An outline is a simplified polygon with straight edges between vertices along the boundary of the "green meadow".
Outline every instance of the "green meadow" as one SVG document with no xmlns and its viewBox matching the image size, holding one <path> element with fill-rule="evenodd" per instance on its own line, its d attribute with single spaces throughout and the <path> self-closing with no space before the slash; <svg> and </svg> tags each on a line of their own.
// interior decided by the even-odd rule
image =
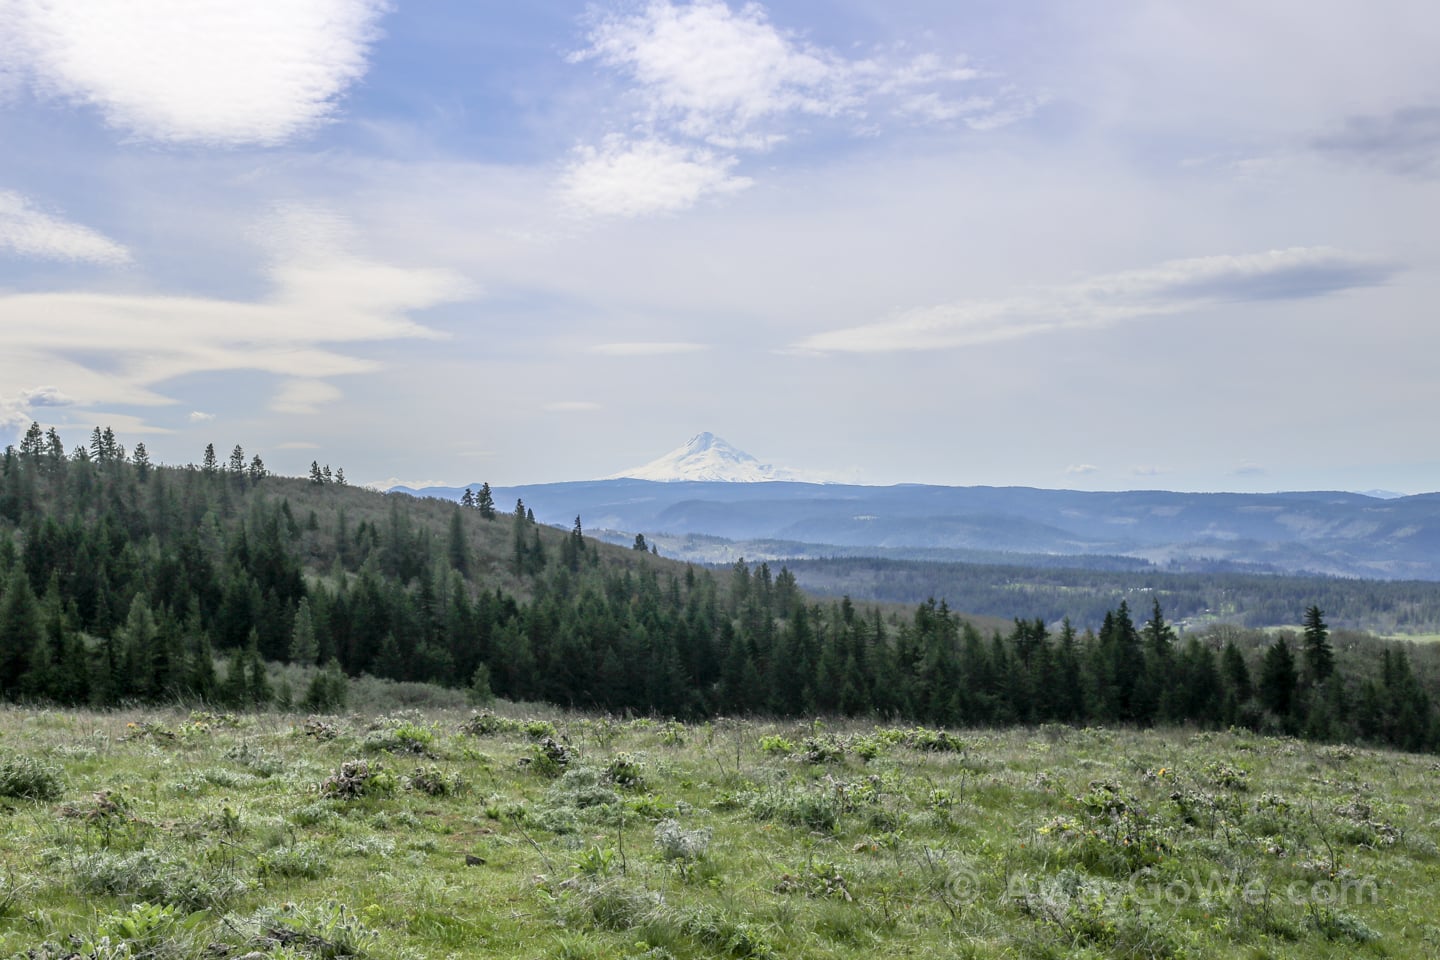
<svg viewBox="0 0 1440 960">
<path fill-rule="evenodd" d="M 372 958 L 1009 957 L 1434 957 L 1440 949 L 1433 894 L 1440 879 L 1440 766 L 1433 757 L 1227 732 L 1060 727 L 949 731 L 848 722 L 774 723 L 720 719 L 700 724 L 590 716 L 502 704 L 493 713 L 446 708 L 339 717 L 175 712 L 83 712 L 10 708 L 0 713 L 0 956 L 37 958 Z"/>
</svg>

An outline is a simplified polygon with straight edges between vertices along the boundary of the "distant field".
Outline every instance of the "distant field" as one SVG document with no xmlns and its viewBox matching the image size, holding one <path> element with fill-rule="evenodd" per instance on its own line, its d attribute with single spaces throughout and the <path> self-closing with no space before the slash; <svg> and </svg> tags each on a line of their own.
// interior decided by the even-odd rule
<svg viewBox="0 0 1440 960">
<path fill-rule="evenodd" d="M 1222 733 L 1072 729 L 939 731 L 860 724 L 630 721 L 503 707 L 496 716 L 454 711 L 340 718 L 162 713 L 0 712 L 0 955 L 34 958 L 295 958 L 642 958 L 1107 957 L 1434 958 L 1440 945 L 1432 895 L 1440 868 L 1440 810 L 1433 757 Z"/>
</svg>

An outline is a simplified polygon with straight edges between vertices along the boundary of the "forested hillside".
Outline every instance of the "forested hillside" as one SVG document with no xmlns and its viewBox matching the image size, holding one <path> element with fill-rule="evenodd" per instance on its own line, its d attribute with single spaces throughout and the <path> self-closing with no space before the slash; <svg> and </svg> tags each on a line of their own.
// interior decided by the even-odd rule
<svg viewBox="0 0 1440 960">
<path fill-rule="evenodd" d="M 945 596 L 954 607 L 975 615 L 1058 620 L 1067 616 L 1081 625 L 1098 626 L 1120 596 L 1156 597 L 1171 617 L 1193 625 L 1219 622 L 1252 627 L 1296 624 L 1306 605 L 1319 604 L 1336 627 L 1382 633 L 1426 634 L 1440 632 L 1440 582 L 1420 580 L 1375 580 L 1227 570 L 1174 572 L 1167 569 L 1070 565 L 1076 558 L 1052 557 L 1043 565 L 1031 559 L 977 563 L 936 562 L 852 557 L 785 560 L 805 590 L 826 596 L 849 596 L 889 603 L 915 604 L 931 596 Z"/>
<path fill-rule="evenodd" d="M 718 575 L 651 555 L 638 537 L 633 549 L 597 543 L 584 535 L 580 517 L 569 532 L 537 524 L 525 503 L 498 512 L 486 490 L 462 504 L 375 493 L 344 485 L 343 472 L 315 466 L 308 479 L 274 477 L 237 446 L 224 461 L 210 447 L 199 466 L 157 467 L 140 444 L 128 454 L 107 429 L 67 455 L 61 437 L 34 427 L 0 467 L 0 691 L 5 697 L 105 706 L 127 701 L 201 700 L 237 706 L 294 701 L 314 709 L 333 707 L 354 674 L 473 687 L 477 695 L 690 717 L 740 713 L 885 715 L 949 725 L 1041 722 L 1244 725 L 1329 739 L 1360 739 L 1428 749 L 1440 742 L 1433 701 L 1431 656 L 1417 666 L 1407 646 L 1357 640 L 1335 650 L 1321 611 L 1313 608 L 1301 645 L 1244 635 L 1178 636 L 1156 602 L 1140 624 L 1122 598 L 1097 632 L 1023 618 L 987 635 L 934 599 L 902 618 L 857 608 L 846 598 L 820 605 L 802 593 L 792 572 L 738 564 Z M 275 690 L 265 664 L 299 663 L 309 679 L 305 690 Z"/>
</svg>

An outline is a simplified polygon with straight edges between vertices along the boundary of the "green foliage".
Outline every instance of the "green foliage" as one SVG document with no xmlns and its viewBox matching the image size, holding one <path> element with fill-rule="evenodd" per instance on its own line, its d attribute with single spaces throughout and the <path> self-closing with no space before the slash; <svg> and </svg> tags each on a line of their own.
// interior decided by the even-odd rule
<svg viewBox="0 0 1440 960">
<path fill-rule="evenodd" d="M 435 797 L 453 796 L 468 790 L 468 782 L 457 774 L 447 772 L 433 764 L 428 766 L 418 767 L 403 780 L 407 789 L 414 790 Z"/>
<path fill-rule="evenodd" d="M 762 752 L 769 754 L 775 754 L 787 756 L 793 754 L 796 748 L 794 741 L 779 735 L 767 735 L 759 738 L 758 745 Z"/>
<path fill-rule="evenodd" d="M 25 755 L 13 755 L 0 762 L 0 797 L 6 797 L 42 801 L 56 800 L 63 794 L 64 786 L 63 773 L 59 768 L 43 763 Z"/>
<path fill-rule="evenodd" d="M 369 952 L 379 938 L 377 932 L 365 924 L 347 905 L 333 901 L 288 906 L 279 909 L 261 912 L 259 926 L 266 944 L 299 950 L 302 956 L 322 960 L 362 959 L 373 955 Z"/>
<path fill-rule="evenodd" d="M 609 783 L 626 788 L 636 790 L 643 789 L 645 785 L 644 770 L 644 762 L 636 755 L 622 752 L 615 755 L 607 761 L 603 778 Z"/>
<path fill-rule="evenodd" d="M 354 759 L 343 762 L 334 774 L 320 784 L 319 791 L 323 797 L 345 800 L 352 800 L 369 796 L 383 796 L 394 792 L 397 783 L 394 777 L 379 764 L 362 759 Z"/>
</svg>

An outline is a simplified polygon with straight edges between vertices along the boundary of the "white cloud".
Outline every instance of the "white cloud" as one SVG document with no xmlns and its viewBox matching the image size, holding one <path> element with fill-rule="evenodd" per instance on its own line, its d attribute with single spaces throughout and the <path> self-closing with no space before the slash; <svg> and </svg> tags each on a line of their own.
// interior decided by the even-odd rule
<svg viewBox="0 0 1440 960">
<path fill-rule="evenodd" d="M 623 342 L 599 344 L 592 347 L 591 352 L 607 356 L 621 357 L 674 355 L 705 351 L 709 349 L 709 345 L 692 342 L 676 342 L 644 341 L 642 342 Z"/>
<path fill-rule="evenodd" d="M 197 0 L 45 0 L 0 0 L 0 61 L 11 63 L 11 72 L 23 74 L 38 93 L 98 109 L 110 126 L 149 140 L 232 145 L 280 143 L 333 116 L 339 96 L 365 73 L 370 46 L 378 35 L 377 22 L 389 4 L 379 0 Z"/>
<path fill-rule="evenodd" d="M 275 412 L 301 415 L 316 413 L 322 405 L 334 402 L 342 397 L 341 391 L 330 383 L 318 380 L 295 379 L 285 382 L 270 402 L 270 409 Z"/>
<path fill-rule="evenodd" d="M 600 404 L 590 401 L 557 401 L 544 404 L 541 409 L 546 412 L 559 413 L 594 411 L 600 409 Z"/>
<path fill-rule="evenodd" d="M 21 256 L 55 260 L 82 261 L 110 265 L 124 264 L 131 260 L 130 253 L 125 247 L 91 229 L 43 212 L 20 194 L 10 191 L 0 191 L 0 250 L 8 250 Z"/>
<path fill-rule="evenodd" d="M 1129 471 L 1131 475 L 1141 477 L 1154 477 L 1172 472 L 1169 468 L 1153 465 L 1137 465 L 1132 467 Z"/>
<path fill-rule="evenodd" d="M 1098 472 L 1099 467 L 1093 464 L 1084 463 L 1068 465 L 1064 470 L 1065 475 L 1079 476 L 1088 475 Z"/>
<path fill-rule="evenodd" d="M 188 420 L 193 423 L 207 422 L 215 420 L 215 414 L 201 411 L 193 411 L 188 414 Z"/>
<path fill-rule="evenodd" d="M 678 134 L 729 149 L 763 149 L 785 139 L 787 132 L 772 122 L 791 115 L 860 117 L 880 105 L 930 121 L 946 121 L 973 112 L 994 113 L 995 100 L 949 99 L 940 91 L 946 86 L 978 79 L 981 73 L 961 60 L 950 61 L 931 53 L 896 58 L 880 52 L 856 60 L 812 44 L 773 25 L 761 5 L 749 2 L 736 11 L 720 0 L 701 0 L 685 5 L 653 0 L 638 12 L 600 17 L 588 33 L 589 47 L 572 56 L 573 60 L 593 59 L 631 78 L 643 103 L 642 120 L 672 128 Z"/>
<path fill-rule="evenodd" d="M 591 46 L 574 58 L 594 58 L 631 76 L 639 86 L 654 117 L 673 119 L 683 134 L 723 145 L 756 144 L 751 128 L 761 119 L 791 111 L 832 115 L 855 104 L 854 96 L 846 91 L 844 63 L 832 55 L 793 40 L 771 25 L 760 7 L 751 3 L 737 13 L 718 0 L 699 0 L 683 7 L 659 0 L 632 16 L 610 16 L 599 21 L 589 35 Z"/>
<path fill-rule="evenodd" d="M 585 215 L 632 217 L 687 210 L 708 194 L 731 195 L 751 186 L 751 179 L 729 175 L 737 160 L 732 157 L 719 157 L 708 150 L 683 147 L 658 140 L 628 140 L 616 136 L 608 137 L 599 149 L 588 146 L 578 148 L 560 181 L 561 202 L 573 212 Z"/>
<path fill-rule="evenodd" d="M 866 353 L 957 348 L 1020 338 L 1052 331 L 1104 327 L 1123 321 L 1190 311 L 1209 304 L 1240 301 L 1303 299 L 1382 282 L 1393 270 L 1388 266 L 1328 248 L 1293 248 L 1239 256 L 1226 255 L 1169 261 L 1150 268 L 1101 275 L 1069 285 L 1045 289 L 1029 296 L 983 301 L 963 301 L 904 311 L 881 322 L 811 335 L 794 346 L 801 351 Z"/>
<path fill-rule="evenodd" d="M 653 0 L 642 7 L 595 17 L 587 37 L 588 47 L 571 55 L 572 63 L 592 60 L 616 72 L 630 83 L 629 134 L 610 134 L 599 147 L 581 147 L 563 174 L 561 190 L 570 209 L 581 214 L 639 216 L 687 209 L 705 194 L 738 192 L 752 181 L 729 175 L 739 158 L 714 155 L 708 148 L 732 152 L 763 152 L 790 138 L 797 121 L 844 120 L 851 135 L 872 135 L 888 116 L 913 125 L 964 122 L 973 129 L 992 129 L 1027 117 L 1041 101 L 1004 85 L 980 95 L 956 95 L 953 88 L 982 79 L 982 74 L 963 60 L 927 53 L 896 56 L 882 50 L 855 59 L 818 46 L 773 25 L 758 2 L 733 9 L 721 0 L 700 0 L 679 6 L 666 0 Z"/>
</svg>

